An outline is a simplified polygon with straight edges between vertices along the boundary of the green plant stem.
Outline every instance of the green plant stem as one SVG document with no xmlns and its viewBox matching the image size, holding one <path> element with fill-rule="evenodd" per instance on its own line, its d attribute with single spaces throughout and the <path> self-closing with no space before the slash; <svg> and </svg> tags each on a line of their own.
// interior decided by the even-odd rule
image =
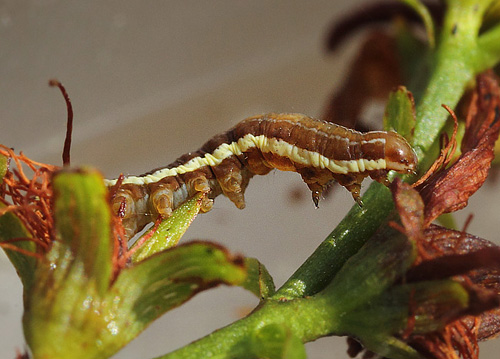
<svg viewBox="0 0 500 359">
<path fill-rule="evenodd" d="M 329 298 L 322 296 L 313 298 L 301 299 L 301 298 L 283 302 L 270 301 L 247 317 L 242 319 L 227 327 L 221 329 L 172 353 L 160 357 L 156 359 L 169 359 L 180 358 L 184 359 L 195 358 L 252 358 L 251 350 L 248 346 L 250 336 L 257 330 L 271 324 L 283 324 L 304 343 L 329 334 L 338 330 L 338 323 L 334 320 L 339 314 L 333 312 L 332 307 L 328 302 Z M 327 317 L 331 320 L 323 320 Z"/>
<path fill-rule="evenodd" d="M 477 38 L 481 23 L 483 13 L 492 1 L 449 0 L 447 9 L 442 28 L 438 46 L 432 60 L 431 69 L 431 75 L 426 89 L 416 107 L 417 121 L 412 144 L 420 161 L 420 168 L 421 172 L 426 170 L 434 160 L 433 156 L 425 156 L 438 137 L 448 117 L 448 113 L 441 107 L 442 103 L 454 109 L 467 85 L 473 80 L 475 75 L 485 68 L 478 68 L 479 57 L 478 52 Z"/>
<path fill-rule="evenodd" d="M 371 237 L 393 210 L 392 198 L 388 188 L 374 181 L 363 198 L 364 205 L 361 209 L 356 203 L 341 222 L 306 261 L 278 291 L 272 298 L 277 299 L 288 299 L 315 294 L 326 286 L 349 258 L 361 248 L 367 239 Z"/>
</svg>

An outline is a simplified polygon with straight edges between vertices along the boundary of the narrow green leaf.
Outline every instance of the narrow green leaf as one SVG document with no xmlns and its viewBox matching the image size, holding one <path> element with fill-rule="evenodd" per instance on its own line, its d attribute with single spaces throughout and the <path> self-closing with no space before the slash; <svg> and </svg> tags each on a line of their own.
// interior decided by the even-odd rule
<svg viewBox="0 0 500 359">
<path fill-rule="evenodd" d="M 387 103 L 384 116 L 384 130 L 393 130 L 404 136 L 409 141 L 411 141 L 416 122 L 415 107 L 413 96 L 404 86 L 400 86 L 397 90 L 390 93 L 388 102 Z"/>
<path fill-rule="evenodd" d="M 286 326 L 277 324 L 270 324 L 260 329 L 251 337 L 250 342 L 251 350 L 255 358 L 274 359 L 306 359 L 306 353 L 304 345 L 299 338 L 294 335 Z"/>
<path fill-rule="evenodd" d="M 423 22 L 426 29 L 427 37 L 429 45 L 432 49 L 435 45 L 435 28 L 433 20 L 427 8 L 423 3 L 418 0 L 399 0 L 401 1 L 413 9 L 421 18 Z"/>
<path fill-rule="evenodd" d="M 103 294 L 109 286 L 112 269 L 111 257 L 112 253 L 111 216 L 109 205 L 106 198 L 107 194 L 101 175 L 96 170 L 88 169 L 84 170 L 64 170 L 55 175 L 53 180 L 54 192 L 54 219 L 58 238 L 72 249 L 74 257 L 83 262 L 88 276 L 96 280 L 99 293 Z"/>
<path fill-rule="evenodd" d="M 132 262 L 139 262 L 149 257 L 154 254 L 162 251 L 176 245 L 199 212 L 201 207 L 202 201 L 204 194 L 200 193 L 187 201 L 174 211 L 170 217 L 159 224 L 158 228 L 149 231 L 136 241 L 132 247 L 132 250 L 140 244 L 132 256 Z M 148 238 L 144 241 L 140 238 Z"/>
<path fill-rule="evenodd" d="M 112 287 L 108 296 L 110 301 L 121 297 L 119 310 L 116 317 L 116 326 L 122 329 L 122 335 L 133 338 L 155 319 L 167 311 L 182 304 L 200 291 L 213 287 L 219 284 L 240 285 L 246 280 L 246 272 L 243 257 L 231 257 L 225 249 L 215 244 L 199 242 L 193 242 L 176 246 L 152 256 L 129 268 L 123 270 Z"/>
<path fill-rule="evenodd" d="M 25 238 L 26 240 L 11 242 L 10 244 L 21 249 L 22 250 L 35 253 L 36 249 L 35 243 L 29 240 L 31 236 L 17 216 L 9 212 L 1 216 L 0 217 L 0 242 L 4 243 L 14 239 L 20 239 Z M 24 290 L 27 291 L 33 282 L 34 276 L 34 269 L 36 265 L 36 259 L 32 256 L 21 253 L 17 251 L 5 248 L 5 252 L 13 265 L 23 284 Z M 4 208 L 4 205 L 0 203 L 0 208 Z"/>
<path fill-rule="evenodd" d="M 500 2 L 498 1 L 493 1 L 485 12 L 483 22 L 483 26 L 487 26 L 487 27 L 497 23 L 500 21 Z"/>
<path fill-rule="evenodd" d="M 254 258 L 245 258 L 245 263 L 247 268 L 248 274 L 246 279 L 242 286 L 246 289 L 250 291 L 262 300 L 266 299 L 270 296 L 274 294 L 275 290 L 274 282 L 272 277 L 269 273 L 264 265 Z"/>
</svg>

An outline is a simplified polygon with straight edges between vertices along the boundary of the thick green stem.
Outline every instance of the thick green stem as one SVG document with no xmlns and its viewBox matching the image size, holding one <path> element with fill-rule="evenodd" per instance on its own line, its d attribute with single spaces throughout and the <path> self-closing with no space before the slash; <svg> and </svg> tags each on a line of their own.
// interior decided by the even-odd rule
<svg viewBox="0 0 500 359">
<path fill-rule="evenodd" d="M 421 170 L 425 170 L 433 160 L 433 158 L 424 158 L 431 147 L 438 137 L 449 115 L 440 105 L 445 104 L 452 108 L 456 106 L 465 89 L 480 69 L 477 68 L 478 56 L 477 36 L 480 28 L 483 14 L 491 1 L 450 0 L 444 21 L 438 46 L 432 60 L 431 76 L 425 91 L 416 108 L 417 118 L 417 123 L 412 144 L 419 157 Z"/>
<path fill-rule="evenodd" d="M 250 336 L 259 329 L 271 324 L 281 324 L 285 326 L 304 343 L 329 334 L 338 330 L 336 319 L 339 313 L 333 313 L 331 307 L 328 303 L 328 298 L 322 297 L 316 298 L 298 299 L 286 302 L 270 301 L 247 317 L 227 327 L 221 329 L 172 353 L 160 357 L 156 359 L 169 359 L 180 358 L 184 359 L 211 358 L 247 358 L 252 357 L 250 345 Z"/>
<path fill-rule="evenodd" d="M 277 299 L 285 298 L 289 299 L 313 294 L 324 288 L 343 265 L 345 261 L 358 251 L 368 238 L 372 236 L 393 209 L 393 205 L 390 192 L 386 187 L 374 181 L 363 198 L 364 205 L 361 209 L 356 203 L 347 215 L 325 240 L 272 298 Z"/>
</svg>

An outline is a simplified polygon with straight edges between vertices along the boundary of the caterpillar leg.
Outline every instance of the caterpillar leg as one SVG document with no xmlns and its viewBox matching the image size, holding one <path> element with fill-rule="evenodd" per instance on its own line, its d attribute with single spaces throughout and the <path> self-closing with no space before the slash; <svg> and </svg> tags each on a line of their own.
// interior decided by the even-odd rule
<svg viewBox="0 0 500 359">
<path fill-rule="evenodd" d="M 160 185 L 151 193 L 150 197 L 151 203 L 156 212 L 164 218 L 169 217 L 172 213 L 174 205 L 173 198 L 173 192 L 168 186 L 164 185 Z"/>
<path fill-rule="evenodd" d="M 354 174 L 352 175 L 335 175 L 335 179 L 338 183 L 346 188 L 351 194 L 353 198 L 361 208 L 363 204 L 360 193 L 361 189 L 361 184 L 363 180 L 366 176 L 362 174 Z"/>
<path fill-rule="evenodd" d="M 387 170 L 379 170 L 377 171 L 373 171 L 370 175 L 370 177 L 380 183 L 384 184 L 385 186 L 389 186 L 390 184 L 390 182 L 387 176 L 388 172 Z"/>
<path fill-rule="evenodd" d="M 125 185 L 117 190 L 111 201 L 111 210 L 122 219 L 122 223 L 126 232 L 127 238 L 131 238 L 147 224 L 150 219 L 147 208 L 147 196 L 143 187 L 130 187 Z"/>
<path fill-rule="evenodd" d="M 234 203 L 237 208 L 241 209 L 245 208 L 244 192 L 248 183 L 248 181 L 251 176 L 250 172 L 243 168 L 242 163 L 234 156 L 228 158 L 217 166 L 212 167 L 212 170 L 224 195 L 230 199 Z"/>
<path fill-rule="evenodd" d="M 213 178 L 213 173 L 207 167 L 203 170 L 185 174 L 184 179 L 187 189 L 187 193 L 188 197 L 194 196 L 195 194 L 200 192 L 210 194 L 202 198 L 201 209 L 200 207 L 201 212 L 205 213 L 211 210 L 213 206 L 213 198 L 219 194 L 219 190 L 210 184 L 217 181 Z"/>
<path fill-rule="evenodd" d="M 317 183 L 307 183 L 307 185 L 311 191 L 312 195 L 312 199 L 315 206 L 315 208 L 319 208 L 319 203 L 324 187 L 320 185 Z"/>
<path fill-rule="evenodd" d="M 326 170 L 306 168 L 297 168 L 297 171 L 301 176 L 303 180 L 311 191 L 312 193 L 312 199 L 315 206 L 317 209 L 319 206 L 319 202 L 324 189 L 325 189 L 332 180 L 332 177 L 330 172 Z"/>
</svg>

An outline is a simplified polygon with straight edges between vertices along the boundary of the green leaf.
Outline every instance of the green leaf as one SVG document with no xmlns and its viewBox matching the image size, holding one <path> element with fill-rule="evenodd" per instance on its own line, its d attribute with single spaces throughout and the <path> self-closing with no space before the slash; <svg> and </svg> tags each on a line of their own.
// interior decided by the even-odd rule
<svg viewBox="0 0 500 359">
<path fill-rule="evenodd" d="M 111 213 L 107 199 L 107 191 L 103 183 L 102 177 L 97 171 L 89 169 L 82 170 L 64 170 L 55 175 L 53 180 L 54 194 L 54 216 L 57 238 L 71 248 L 76 259 L 82 261 L 87 275 L 97 281 L 98 292 L 102 295 L 108 287 L 111 279 L 112 265 L 111 259 L 112 251 Z"/>
<path fill-rule="evenodd" d="M 384 130 L 393 130 L 404 136 L 409 141 L 411 141 L 416 121 L 415 108 L 414 100 L 412 94 L 404 86 L 400 86 L 397 90 L 390 93 L 388 102 L 387 103 L 384 116 Z"/>
<path fill-rule="evenodd" d="M 117 298 L 121 298 L 119 311 L 116 317 L 117 326 L 122 328 L 122 335 L 132 339 L 155 319 L 167 311 L 180 305 L 200 291 L 213 287 L 219 284 L 240 285 L 246 280 L 246 271 L 243 258 L 238 256 L 233 257 L 223 248 L 215 244 L 200 242 L 190 242 L 190 243 L 177 246 L 157 254 L 129 268 L 123 270 L 114 284 L 108 296 L 110 302 Z"/>
<path fill-rule="evenodd" d="M 242 286 L 257 296 L 261 300 L 265 300 L 270 296 L 274 294 L 275 290 L 274 282 L 272 277 L 269 273 L 264 265 L 254 258 L 245 258 L 245 263 L 247 268 L 248 274 L 246 279 Z"/>
<path fill-rule="evenodd" d="M 82 259 L 74 256 L 74 252 L 66 242 L 56 242 L 44 261 L 37 267 L 35 284 L 30 292 L 23 320 L 26 339 L 35 359 L 43 358 L 102 359 L 111 356 L 133 339 L 154 320 L 167 311 L 183 303 L 200 291 L 222 284 L 239 285 L 245 280 L 246 272 L 243 259 L 239 257 L 232 257 L 222 248 L 214 244 L 194 242 L 172 248 L 149 258 L 134 266 L 124 269 L 110 288 L 102 295 L 98 292 L 97 281 L 87 275 L 85 265 Z"/>
<path fill-rule="evenodd" d="M 0 242 L 5 243 L 11 240 L 25 238 L 26 240 L 11 242 L 10 244 L 24 251 L 35 253 L 36 251 L 36 247 L 35 243 L 29 240 L 32 237 L 17 216 L 10 212 L 8 212 L 1 216 L 0 217 Z M 6 254 L 13 265 L 22 282 L 25 292 L 32 285 L 34 277 L 34 271 L 36 264 L 36 260 L 34 256 L 27 255 L 15 250 L 4 248 Z M 4 205 L 0 203 L 0 208 L 4 208 Z"/>
<path fill-rule="evenodd" d="M 432 18 L 427 8 L 423 3 L 418 0 L 399 0 L 404 3 L 413 9 L 421 18 L 423 22 L 426 29 L 427 37 L 429 44 L 431 48 L 435 46 L 435 36 L 434 23 Z"/>
<path fill-rule="evenodd" d="M 54 242 L 51 250 L 36 268 L 34 285 L 26 296 L 25 311 L 23 317 L 23 328 L 26 340 L 34 359 L 52 358 L 97 359 L 107 358 L 117 350 L 116 342 L 121 340 L 120 335 L 114 335 L 113 319 L 116 315 L 116 309 L 112 302 L 103 302 L 98 292 L 95 278 L 88 277 L 84 263 L 74 257 L 74 252 L 66 242 Z"/>
<path fill-rule="evenodd" d="M 137 248 L 132 257 L 132 262 L 139 262 L 149 257 L 154 254 L 162 251 L 176 245 L 192 222 L 196 217 L 200 210 L 204 194 L 200 193 L 184 203 L 172 213 L 169 218 L 161 222 L 157 228 L 149 231 L 136 241 L 131 249 Z"/>
<path fill-rule="evenodd" d="M 269 324 L 258 330 L 252 336 L 250 340 L 250 346 L 255 358 L 270 359 L 306 359 L 306 353 L 304 345 L 299 338 L 294 335 L 285 325 L 273 324 Z"/>
</svg>

